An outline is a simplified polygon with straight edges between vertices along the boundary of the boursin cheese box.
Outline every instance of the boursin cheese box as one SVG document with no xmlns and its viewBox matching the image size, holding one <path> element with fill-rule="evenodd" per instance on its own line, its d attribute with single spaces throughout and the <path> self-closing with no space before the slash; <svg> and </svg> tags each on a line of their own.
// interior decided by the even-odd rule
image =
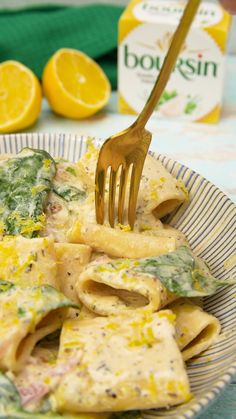
<svg viewBox="0 0 236 419">
<path fill-rule="evenodd" d="M 181 118 L 187 121 L 194 121 L 210 123 L 216 122 L 219 118 L 221 106 L 224 75 L 225 53 L 227 38 L 230 26 L 230 15 L 217 3 L 203 1 L 200 6 L 198 12 L 184 44 L 169 81 L 154 111 L 154 116 L 161 116 L 173 118 Z M 120 19 L 119 25 L 118 72 L 119 96 L 119 112 L 136 114 L 141 111 L 148 97 L 162 65 L 166 54 L 170 45 L 173 34 L 186 6 L 186 0 L 132 0 Z"/>
</svg>

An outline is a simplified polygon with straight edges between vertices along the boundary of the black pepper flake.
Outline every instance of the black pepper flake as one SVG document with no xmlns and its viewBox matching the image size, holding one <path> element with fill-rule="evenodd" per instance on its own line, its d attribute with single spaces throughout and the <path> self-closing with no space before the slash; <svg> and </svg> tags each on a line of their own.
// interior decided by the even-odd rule
<svg viewBox="0 0 236 419">
<path fill-rule="evenodd" d="M 67 275 L 70 276 L 72 274 L 69 272 L 67 272 Z"/>
<path fill-rule="evenodd" d="M 114 398 L 114 399 L 117 398 L 117 394 L 111 389 L 106 389 L 105 391 L 108 396 Z"/>
<path fill-rule="evenodd" d="M 97 369 L 97 371 L 102 370 L 108 372 L 110 372 L 110 370 L 106 363 L 105 362 L 101 364 L 97 367 L 96 371 Z"/>
<path fill-rule="evenodd" d="M 31 263 L 26 267 L 25 272 L 26 273 L 30 272 L 32 270 L 33 264 Z"/>
<path fill-rule="evenodd" d="M 177 394 L 175 393 L 169 393 L 167 394 L 171 397 L 177 397 Z"/>
</svg>

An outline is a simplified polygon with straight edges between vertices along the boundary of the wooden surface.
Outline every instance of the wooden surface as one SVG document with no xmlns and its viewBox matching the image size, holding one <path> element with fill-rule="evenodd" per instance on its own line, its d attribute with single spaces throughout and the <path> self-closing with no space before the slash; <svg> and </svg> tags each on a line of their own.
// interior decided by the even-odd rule
<svg viewBox="0 0 236 419">
<path fill-rule="evenodd" d="M 227 57 L 223 107 L 221 121 L 215 125 L 187 123 L 173 120 L 151 120 L 148 127 L 153 133 L 151 149 L 156 152 L 165 154 L 195 170 L 220 188 L 236 203 L 236 56 Z M 89 119 L 81 121 L 73 121 L 61 118 L 52 114 L 46 102 L 44 102 L 41 117 L 37 124 L 32 127 L 28 132 L 66 132 L 105 138 L 125 128 L 135 120 L 133 116 L 117 114 L 116 96 L 114 92 L 106 109 Z M 198 419 L 236 419 L 236 380 L 229 386 L 213 405 L 200 415 Z"/>
</svg>

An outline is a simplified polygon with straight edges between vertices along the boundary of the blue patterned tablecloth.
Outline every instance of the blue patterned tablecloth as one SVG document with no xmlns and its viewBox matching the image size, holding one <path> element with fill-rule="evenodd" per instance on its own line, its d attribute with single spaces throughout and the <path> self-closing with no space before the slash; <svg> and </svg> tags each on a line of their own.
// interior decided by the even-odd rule
<svg viewBox="0 0 236 419">
<path fill-rule="evenodd" d="M 236 203 L 236 56 L 227 57 L 222 117 L 217 125 L 188 123 L 172 120 L 151 120 L 148 127 L 153 133 L 151 149 L 156 152 L 165 154 L 195 170 L 220 188 Z M 49 132 L 74 133 L 105 138 L 127 127 L 134 121 L 134 117 L 129 115 L 121 115 L 117 113 L 117 96 L 114 92 L 107 107 L 101 112 L 89 119 L 81 121 L 71 121 L 52 114 L 46 102 L 43 103 L 42 115 L 37 124 L 32 127 L 28 132 Z M 198 418 L 200 419 L 236 419 L 236 380 L 231 384 L 211 407 Z"/>
</svg>

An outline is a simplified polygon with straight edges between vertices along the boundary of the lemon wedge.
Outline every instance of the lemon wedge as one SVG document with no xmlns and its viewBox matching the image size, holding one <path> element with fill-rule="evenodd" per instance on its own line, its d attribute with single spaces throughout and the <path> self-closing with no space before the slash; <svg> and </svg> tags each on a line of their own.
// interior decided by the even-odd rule
<svg viewBox="0 0 236 419">
<path fill-rule="evenodd" d="M 92 115 L 104 107 L 107 103 L 109 99 L 111 89 L 109 81 L 105 74 L 98 64 L 85 54 L 75 49 L 64 48 L 58 50 L 49 60 L 44 69 L 42 79 L 44 92 L 52 109 L 57 113 L 63 116 L 76 119 L 84 118 Z"/>
<path fill-rule="evenodd" d="M 0 132 L 2 133 L 15 132 L 26 128 L 32 125 L 38 118 L 41 108 L 42 93 L 40 84 L 38 80 L 31 70 L 17 61 L 9 60 L 0 64 Z"/>
</svg>

